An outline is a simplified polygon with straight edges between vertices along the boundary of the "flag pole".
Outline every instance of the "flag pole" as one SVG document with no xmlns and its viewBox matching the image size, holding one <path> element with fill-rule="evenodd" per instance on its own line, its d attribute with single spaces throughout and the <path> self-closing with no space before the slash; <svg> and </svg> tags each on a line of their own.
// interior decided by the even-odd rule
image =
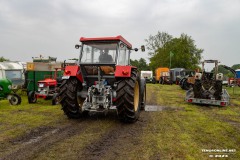
<svg viewBox="0 0 240 160">
<path fill-rule="evenodd" d="M 170 56 L 169 54 L 170 60 L 170 66 L 169 66 L 171 69 L 171 59 L 174 54 L 171 50 L 170 52 Z"/>
<path fill-rule="evenodd" d="M 171 55 L 170 58 L 170 67 L 168 68 L 171 68 Z"/>
<path fill-rule="evenodd" d="M 171 59 L 172 55 L 170 50 L 170 67 L 169 67 L 171 70 Z"/>
</svg>

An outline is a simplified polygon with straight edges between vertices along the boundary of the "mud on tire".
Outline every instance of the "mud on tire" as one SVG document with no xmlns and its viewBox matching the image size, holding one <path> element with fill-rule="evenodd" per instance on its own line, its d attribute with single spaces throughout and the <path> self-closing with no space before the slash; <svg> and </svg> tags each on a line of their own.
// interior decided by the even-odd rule
<svg viewBox="0 0 240 160">
<path fill-rule="evenodd" d="M 82 89 L 82 86 L 78 79 L 75 77 L 70 77 L 70 79 L 66 80 L 64 80 L 60 86 L 60 90 L 59 94 L 60 104 L 62 105 L 62 109 L 66 115 L 70 118 L 76 119 L 81 117 L 81 113 L 78 99 L 77 98 L 77 91 Z"/>
<path fill-rule="evenodd" d="M 127 78 L 123 78 L 119 80 L 118 79 L 117 86 L 117 91 L 116 89 L 117 95 L 115 103 L 115 104 L 117 107 L 118 116 L 121 121 L 130 123 L 134 122 L 138 119 L 141 106 L 141 102 L 140 101 L 141 97 L 140 92 L 140 79 L 138 73 L 136 69 L 132 69 L 131 73 L 131 77 Z"/>
</svg>

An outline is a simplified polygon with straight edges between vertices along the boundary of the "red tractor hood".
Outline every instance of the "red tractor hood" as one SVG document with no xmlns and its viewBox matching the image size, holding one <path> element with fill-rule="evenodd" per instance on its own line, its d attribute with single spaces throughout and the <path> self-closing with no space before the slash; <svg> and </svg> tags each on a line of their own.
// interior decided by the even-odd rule
<svg viewBox="0 0 240 160">
<path fill-rule="evenodd" d="M 38 81 L 38 84 L 41 83 L 47 84 L 49 86 L 53 85 L 57 85 L 57 81 L 55 79 L 51 79 L 49 78 L 44 80 Z"/>
</svg>

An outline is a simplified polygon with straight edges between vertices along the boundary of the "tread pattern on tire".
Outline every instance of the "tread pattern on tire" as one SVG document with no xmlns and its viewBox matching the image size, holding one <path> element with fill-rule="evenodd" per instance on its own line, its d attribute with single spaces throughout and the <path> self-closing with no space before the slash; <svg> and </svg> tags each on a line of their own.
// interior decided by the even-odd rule
<svg viewBox="0 0 240 160">
<path fill-rule="evenodd" d="M 59 95 L 60 99 L 60 103 L 65 114 L 70 118 L 76 119 L 81 117 L 81 114 L 77 99 L 77 95 L 78 87 L 81 87 L 81 85 L 79 81 L 76 77 L 70 77 L 70 79 L 66 80 L 64 80 L 60 86 L 60 90 Z"/>
<path fill-rule="evenodd" d="M 35 96 L 35 92 L 34 91 L 30 91 L 28 94 L 28 100 L 29 104 L 34 103 L 38 102 L 37 101 L 37 98 Z"/>
<path fill-rule="evenodd" d="M 201 90 L 202 84 L 200 80 L 195 80 L 195 82 L 193 86 L 194 98 L 201 98 Z"/>
<path fill-rule="evenodd" d="M 221 100 L 222 90 L 222 81 L 216 81 L 214 87 L 215 89 L 214 96 L 216 100 Z"/>
<path fill-rule="evenodd" d="M 13 94 L 12 96 L 16 98 L 15 99 L 18 101 L 14 102 L 13 102 L 11 98 L 9 101 L 9 103 L 12 105 L 20 105 L 22 101 L 21 97 L 17 94 Z"/>
<path fill-rule="evenodd" d="M 139 86 L 140 84 L 140 80 L 136 69 L 132 69 L 131 76 L 130 78 L 123 78 L 121 79 L 117 82 L 118 86 L 116 91 L 117 93 L 115 104 L 116 105 L 119 119 L 124 122 L 128 122 L 130 123 L 134 122 L 138 119 L 139 115 L 140 106 L 140 102 L 139 103 L 137 111 L 134 110 L 134 89 L 136 81 L 138 81 Z M 140 91 L 140 85 L 139 87 L 139 93 Z M 140 94 L 138 95 L 140 96 Z M 140 97 L 139 98 L 140 101 Z"/>
</svg>

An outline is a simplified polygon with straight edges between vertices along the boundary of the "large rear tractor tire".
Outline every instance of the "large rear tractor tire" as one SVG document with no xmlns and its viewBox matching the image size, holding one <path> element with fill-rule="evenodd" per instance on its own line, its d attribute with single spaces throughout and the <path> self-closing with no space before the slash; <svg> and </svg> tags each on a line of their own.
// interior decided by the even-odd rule
<svg viewBox="0 0 240 160">
<path fill-rule="evenodd" d="M 116 88 L 117 95 L 116 99 L 115 104 L 117 107 L 117 111 L 119 119 L 123 122 L 130 123 L 132 123 L 136 121 L 139 117 L 140 110 L 141 106 L 140 84 L 140 79 L 138 73 L 136 69 L 132 69 L 131 73 L 131 77 L 127 78 L 123 78 L 118 81 L 117 84 L 117 90 Z"/>
<path fill-rule="evenodd" d="M 156 83 L 156 79 L 154 77 L 152 80 L 152 84 L 155 84 Z"/>
<path fill-rule="evenodd" d="M 67 80 L 63 80 L 62 84 L 60 85 L 60 89 L 59 96 L 61 106 L 62 104 L 62 109 L 67 116 L 68 118 L 75 119 L 80 118 L 82 114 L 81 110 L 81 106 L 82 106 L 84 100 L 80 98 L 77 97 L 77 92 L 81 90 L 82 88 L 81 82 L 75 77 L 69 77 L 71 78 Z"/>
<path fill-rule="evenodd" d="M 183 86 L 183 81 L 187 79 L 185 78 L 183 78 L 179 80 L 179 86 L 183 89 L 184 89 Z"/>
<path fill-rule="evenodd" d="M 182 86 L 184 87 L 181 87 L 185 90 L 190 90 L 188 89 L 192 88 L 192 86 L 189 82 L 188 84 L 188 80 L 186 79 L 182 82 Z"/>
<path fill-rule="evenodd" d="M 195 80 L 195 82 L 193 86 L 194 98 L 201 98 L 202 96 L 201 91 L 202 91 L 201 87 L 202 89 L 202 85 L 201 80 Z"/>
<path fill-rule="evenodd" d="M 22 101 L 20 96 L 16 94 L 11 95 L 11 98 L 9 99 L 9 103 L 12 105 L 17 105 L 21 104 L 21 100 Z"/>
<path fill-rule="evenodd" d="M 163 79 L 161 78 L 160 77 L 159 84 L 163 84 Z"/>
<path fill-rule="evenodd" d="M 215 90 L 214 96 L 216 100 L 221 100 L 222 92 L 222 81 L 216 81 L 214 86 Z"/>
</svg>

